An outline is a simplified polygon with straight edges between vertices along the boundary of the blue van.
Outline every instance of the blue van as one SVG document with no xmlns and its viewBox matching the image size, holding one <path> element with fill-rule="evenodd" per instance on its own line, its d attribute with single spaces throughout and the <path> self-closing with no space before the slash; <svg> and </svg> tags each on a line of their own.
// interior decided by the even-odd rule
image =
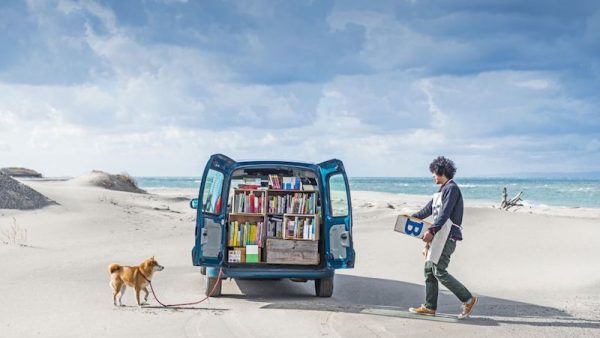
<svg viewBox="0 0 600 338">
<path fill-rule="evenodd" d="M 197 210 L 195 244 L 192 250 L 192 261 L 195 266 L 201 266 L 201 272 L 206 275 L 206 295 L 213 291 L 213 297 L 221 294 L 221 285 L 218 275 L 222 269 L 222 278 L 261 279 L 274 279 L 289 278 L 295 281 L 315 280 L 316 295 L 322 297 L 332 296 L 335 269 L 354 268 L 355 254 L 353 247 L 351 198 L 348 182 L 342 161 L 335 159 L 317 164 L 282 161 L 251 161 L 237 162 L 222 154 L 211 155 L 206 165 L 201 182 L 198 198 L 190 202 L 191 207 Z"/>
</svg>

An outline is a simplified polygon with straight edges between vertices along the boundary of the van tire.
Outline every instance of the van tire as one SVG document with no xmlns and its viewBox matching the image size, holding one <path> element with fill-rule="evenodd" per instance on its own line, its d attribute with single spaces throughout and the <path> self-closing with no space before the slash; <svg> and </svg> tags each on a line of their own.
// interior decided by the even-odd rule
<svg viewBox="0 0 600 338">
<path fill-rule="evenodd" d="M 330 278 L 316 279 L 315 282 L 315 286 L 316 296 L 321 297 L 331 297 L 333 293 L 333 277 L 328 277 Z"/>
<path fill-rule="evenodd" d="M 205 266 L 201 266 L 200 271 L 200 272 L 202 275 L 206 275 L 206 268 Z"/>
<path fill-rule="evenodd" d="M 206 281 L 205 296 L 209 296 L 211 291 L 215 288 L 214 292 L 211 297 L 217 297 L 221 296 L 222 286 L 222 280 L 219 280 L 218 277 L 210 277 L 206 276 Z"/>
</svg>

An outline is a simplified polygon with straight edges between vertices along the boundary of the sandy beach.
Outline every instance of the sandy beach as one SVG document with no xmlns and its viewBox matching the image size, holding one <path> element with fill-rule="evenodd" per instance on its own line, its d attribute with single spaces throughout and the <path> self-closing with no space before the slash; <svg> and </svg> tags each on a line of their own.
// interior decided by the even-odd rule
<svg viewBox="0 0 600 338">
<path fill-rule="evenodd" d="M 31 211 L 0 209 L 0 228 L 4 236 L 13 228 L 25 235 L 20 245 L 0 243 L 0 336 L 5 337 L 253 337 L 382 337 L 439 335 L 459 337 L 505 336 L 509 337 L 574 336 L 600 336 L 600 268 L 597 249 L 600 245 L 600 209 L 563 208 L 523 208 L 514 212 L 501 211 L 481 202 L 466 201 L 464 221 L 464 241 L 459 243 L 448 270 L 481 298 L 471 318 L 459 322 L 451 318 L 416 318 L 406 315 L 406 308 L 422 304 L 424 296 L 422 242 L 391 231 L 397 214 L 417 211 L 429 197 L 353 191 L 354 239 L 357 258 L 354 270 L 337 270 L 333 297 L 325 299 L 314 297 L 313 282 L 228 280 L 223 283 L 223 296 L 189 308 L 163 309 L 151 296 L 147 307 L 137 308 L 132 290 L 128 289 L 123 299 L 125 307 L 113 307 L 107 266 L 113 262 L 132 266 L 153 255 L 166 268 L 154 276 L 153 284 L 162 302 L 173 303 L 193 301 L 203 298 L 204 276 L 191 263 L 190 252 L 194 242 L 195 211 L 189 208 L 188 201 L 198 193 L 195 189 L 148 189 L 149 195 L 114 191 L 70 181 L 23 181 L 59 204 Z M 460 302 L 442 287 L 438 312 L 459 314 Z"/>
</svg>

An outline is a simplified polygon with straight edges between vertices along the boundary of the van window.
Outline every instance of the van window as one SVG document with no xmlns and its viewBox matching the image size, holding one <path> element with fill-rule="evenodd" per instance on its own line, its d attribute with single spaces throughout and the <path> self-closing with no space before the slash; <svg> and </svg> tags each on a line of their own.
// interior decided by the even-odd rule
<svg viewBox="0 0 600 338">
<path fill-rule="evenodd" d="M 333 175 L 329 177 L 330 201 L 332 215 L 333 217 L 348 216 L 348 211 L 347 188 L 343 175 L 340 173 Z"/>
<path fill-rule="evenodd" d="M 210 168 L 207 174 L 203 194 L 203 212 L 208 213 L 219 214 L 221 209 L 221 199 L 222 189 L 224 178 L 223 173 L 217 171 Z"/>
</svg>

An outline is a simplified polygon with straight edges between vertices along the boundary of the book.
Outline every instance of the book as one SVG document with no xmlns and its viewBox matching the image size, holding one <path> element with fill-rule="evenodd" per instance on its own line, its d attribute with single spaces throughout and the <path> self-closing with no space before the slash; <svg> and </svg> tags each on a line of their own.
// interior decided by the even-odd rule
<svg viewBox="0 0 600 338">
<path fill-rule="evenodd" d="M 282 188 L 281 185 L 278 175 L 268 175 L 268 186 L 273 189 L 280 189 Z"/>
<path fill-rule="evenodd" d="M 304 220 L 302 229 L 303 231 L 302 239 L 310 239 L 310 234 L 309 230 L 310 226 L 310 221 L 308 218 Z"/>
<path fill-rule="evenodd" d="M 239 248 L 234 248 L 230 250 L 228 250 L 228 262 L 231 263 L 242 263 L 246 261 L 246 248 L 245 248 L 237 247 Z"/>
<path fill-rule="evenodd" d="M 260 253 L 259 255 L 260 250 L 258 246 L 259 245 L 248 245 L 246 246 L 245 259 L 246 257 L 245 262 L 248 263 L 258 263 L 260 260 Z"/>
<path fill-rule="evenodd" d="M 255 197 L 253 193 L 251 191 L 250 194 L 248 196 L 248 205 L 247 212 L 252 213 L 256 212 L 255 211 Z"/>
</svg>

